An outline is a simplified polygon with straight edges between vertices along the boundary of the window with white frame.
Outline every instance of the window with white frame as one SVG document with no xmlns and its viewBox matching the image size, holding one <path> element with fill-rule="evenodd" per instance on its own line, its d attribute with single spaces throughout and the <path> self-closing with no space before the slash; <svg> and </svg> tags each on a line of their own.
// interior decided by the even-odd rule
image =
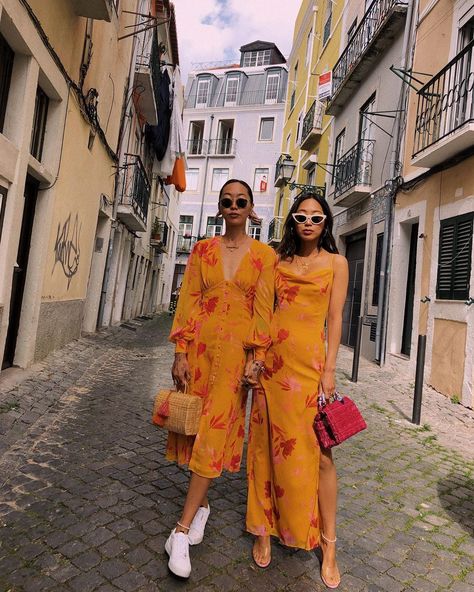
<svg viewBox="0 0 474 592">
<path fill-rule="evenodd" d="M 307 67 L 311 60 L 312 47 L 313 31 L 311 28 L 310 30 L 307 37 L 306 50 L 306 54 L 305 63 Z"/>
<path fill-rule="evenodd" d="M 260 241 L 261 237 L 261 225 L 253 222 L 250 222 L 248 230 L 248 235 L 252 238 L 256 240 Z"/>
<path fill-rule="evenodd" d="M 239 84 L 239 78 L 235 76 L 231 77 L 228 77 L 226 81 L 225 98 L 225 105 L 236 105 L 237 103 L 238 92 Z"/>
<path fill-rule="evenodd" d="M 268 186 L 269 170 L 268 168 L 256 168 L 254 174 L 253 192 L 258 192 L 262 193 L 267 191 Z"/>
<path fill-rule="evenodd" d="M 206 107 L 208 103 L 209 94 L 210 80 L 199 80 L 198 83 L 197 89 L 196 104 L 196 108 L 202 107 Z"/>
<path fill-rule="evenodd" d="M 222 186 L 229 178 L 229 168 L 214 168 L 212 174 L 212 178 L 211 191 L 219 192 Z"/>
<path fill-rule="evenodd" d="M 276 73 L 268 74 L 267 78 L 265 94 L 265 104 L 277 103 L 278 98 L 280 75 Z"/>
<path fill-rule="evenodd" d="M 191 237 L 193 230 L 193 216 L 189 215 L 181 215 L 179 222 L 179 235 L 185 237 Z"/>
<path fill-rule="evenodd" d="M 302 128 L 303 121 L 304 117 L 304 115 L 303 111 L 301 111 L 298 116 L 297 124 L 296 141 L 296 145 L 299 146 L 301 142 Z"/>
<path fill-rule="evenodd" d="M 199 175 L 199 169 L 197 168 L 188 168 L 186 172 L 186 189 L 189 191 L 197 191 L 198 187 Z"/>
<path fill-rule="evenodd" d="M 315 176 L 316 166 L 314 165 L 308 169 L 307 176 L 307 184 L 310 185 L 314 186 L 315 184 Z"/>
<path fill-rule="evenodd" d="M 332 183 L 334 183 L 336 178 L 337 172 L 337 164 L 344 152 L 345 132 L 345 128 L 337 135 L 335 143 L 334 156 L 333 165 L 334 163 L 332 174 Z"/>
<path fill-rule="evenodd" d="M 219 236 L 222 234 L 223 226 L 223 219 L 220 217 L 208 216 L 207 220 L 206 231 L 206 236 L 209 237 Z"/>
<path fill-rule="evenodd" d="M 258 51 L 245 52 L 243 58 L 243 66 L 248 67 L 266 65 L 270 65 L 271 55 L 271 50 L 260 50 Z"/>
<path fill-rule="evenodd" d="M 271 118 L 261 118 L 260 122 L 259 135 L 259 141 L 273 141 L 274 124 L 275 120 L 272 116 Z"/>
</svg>

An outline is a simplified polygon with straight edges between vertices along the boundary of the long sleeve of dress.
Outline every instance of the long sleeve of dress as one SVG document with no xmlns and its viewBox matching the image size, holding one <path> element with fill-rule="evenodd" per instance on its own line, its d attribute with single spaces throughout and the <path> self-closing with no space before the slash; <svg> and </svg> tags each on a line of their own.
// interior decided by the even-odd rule
<svg viewBox="0 0 474 592">
<path fill-rule="evenodd" d="M 169 338 L 170 341 L 175 343 L 176 346 L 175 353 L 187 353 L 188 343 L 193 341 L 196 329 L 197 317 L 202 293 L 201 282 L 201 261 L 195 245 L 189 258 L 183 279 L 174 320 Z"/>
<path fill-rule="evenodd" d="M 273 314 L 275 293 L 275 276 L 276 256 L 273 250 L 269 249 L 268 255 L 263 258 L 253 259 L 252 263 L 257 266 L 261 266 L 261 272 L 256 286 L 253 309 L 253 316 L 250 331 L 244 346 L 245 350 L 254 350 L 254 359 L 264 361 L 266 353 L 271 344 L 270 325 Z"/>
</svg>

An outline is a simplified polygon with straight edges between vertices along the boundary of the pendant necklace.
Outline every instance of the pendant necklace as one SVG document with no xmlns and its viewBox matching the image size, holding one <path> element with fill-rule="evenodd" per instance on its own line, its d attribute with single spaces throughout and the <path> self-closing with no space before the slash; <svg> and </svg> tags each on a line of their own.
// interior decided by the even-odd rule
<svg viewBox="0 0 474 592">
<path fill-rule="evenodd" d="M 306 257 L 303 257 L 295 254 L 297 267 L 303 272 L 301 273 L 306 273 L 308 271 L 310 264 L 310 260 L 315 259 L 318 257 L 321 251 L 320 249 L 313 251 L 313 253 Z M 316 255 L 314 255 L 314 252 L 316 252 Z"/>
<path fill-rule="evenodd" d="M 229 244 L 222 236 L 222 241 L 227 249 L 231 251 L 234 251 L 238 249 L 242 246 L 245 241 L 245 239 L 238 244 Z"/>
</svg>

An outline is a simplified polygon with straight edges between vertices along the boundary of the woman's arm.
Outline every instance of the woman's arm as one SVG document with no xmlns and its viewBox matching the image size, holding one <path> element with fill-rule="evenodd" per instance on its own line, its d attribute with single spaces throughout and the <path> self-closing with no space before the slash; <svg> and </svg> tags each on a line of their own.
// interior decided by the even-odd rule
<svg viewBox="0 0 474 592">
<path fill-rule="evenodd" d="M 320 389 L 325 395 L 330 396 L 335 393 L 335 378 L 336 360 L 342 333 L 342 319 L 344 304 L 346 299 L 349 275 L 347 262 L 346 258 L 340 255 L 336 255 L 333 262 L 334 276 L 329 305 L 327 321 L 327 347 L 325 364 L 320 383 Z"/>
<path fill-rule="evenodd" d="M 187 354 L 188 344 L 193 341 L 196 328 L 196 317 L 199 307 L 201 296 L 201 263 L 197 245 L 195 245 L 188 261 L 181 286 L 179 298 L 174 320 L 169 339 L 175 344 L 175 357 L 172 369 L 172 376 L 179 390 L 183 388 L 190 378 L 190 372 L 186 352 Z"/>
</svg>

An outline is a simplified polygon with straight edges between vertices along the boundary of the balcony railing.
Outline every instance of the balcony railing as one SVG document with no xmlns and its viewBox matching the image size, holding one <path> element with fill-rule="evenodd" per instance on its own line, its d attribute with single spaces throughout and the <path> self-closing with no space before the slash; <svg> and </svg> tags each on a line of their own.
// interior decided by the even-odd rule
<svg viewBox="0 0 474 592">
<path fill-rule="evenodd" d="M 161 221 L 156 219 L 151 232 L 150 239 L 150 244 L 157 250 L 161 252 L 166 250 L 168 235 L 168 226 L 165 221 Z"/>
<path fill-rule="evenodd" d="M 284 222 L 282 217 L 274 217 L 269 224 L 268 241 L 271 244 L 280 242 L 282 237 L 283 232 L 283 228 Z"/>
<path fill-rule="evenodd" d="M 371 185 L 372 165 L 374 152 L 375 140 L 360 140 L 336 162 L 335 192 L 334 196 L 336 200 L 344 194 L 353 190 L 351 194 L 355 199 L 369 192 L 367 188 Z M 367 189 L 361 190 L 360 185 Z M 354 199 L 351 200 L 349 195 L 349 200 L 353 202 Z"/>
<path fill-rule="evenodd" d="M 319 100 L 315 100 L 308 111 L 303 122 L 301 141 L 301 148 L 305 150 L 309 150 L 313 148 L 318 138 L 321 134 L 323 117 L 323 105 Z"/>
<path fill-rule="evenodd" d="M 336 109 L 345 103 L 346 96 L 336 99 L 342 88 L 359 69 L 359 75 L 354 82 L 352 89 L 358 84 L 380 54 L 393 40 L 395 31 L 402 26 L 408 5 L 408 0 L 374 0 L 370 5 L 361 22 L 350 39 L 342 54 L 333 69 L 333 81 L 332 98 L 328 108 L 328 113 L 334 114 Z M 365 68 L 359 68 L 365 57 L 369 58 L 369 49 L 373 49 Z M 389 25 L 393 30 L 388 31 Z"/>
<path fill-rule="evenodd" d="M 206 155 L 207 151 L 207 140 L 203 140 L 204 139 L 200 138 L 195 139 L 187 139 L 187 156 L 202 156 Z"/>
<path fill-rule="evenodd" d="M 182 235 L 178 235 L 177 242 L 177 253 L 190 253 L 193 247 L 197 240 L 197 236 Z"/>
<path fill-rule="evenodd" d="M 126 159 L 121 174 L 121 194 L 118 214 L 132 230 L 141 231 L 145 231 L 150 195 L 150 184 L 140 156 L 133 154 L 125 154 Z"/>
<path fill-rule="evenodd" d="M 237 140 L 234 138 L 219 138 L 215 139 L 211 139 L 209 142 L 209 155 L 222 156 L 235 156 Z"/>
<path fill-rule="evenodd" d="M 471 41 L 463 50 L 423 87 L 418 91 L 418 101 L 413 156 L 418 166 L 432 166 L 450 157 L 474 144 L 474 126 L 464 124 L 474 124 L 474 41 Z"/>
<path fill-rule="evenodd" d="M 271 104 L 284 103 L 286 99 L 286 81 L 280 79 L 280 84 L 277 90 L 271 89 L 267 92 L 266 90 L 254 91 L 246 91 L 238 92 L 236 101 L 231 104 L 227 103 L 227 107 L 231 109 L 237 106 L 247 106 Z M 225 91 L 210 94 L 205 104 L 199 107 L 205 108 L 210 107 L 221 107 L 226 106 L 225 99 Z M 195 108 L 197 95 L 194 93 L 186 96 L 185 108 Z"/>
</svg>

